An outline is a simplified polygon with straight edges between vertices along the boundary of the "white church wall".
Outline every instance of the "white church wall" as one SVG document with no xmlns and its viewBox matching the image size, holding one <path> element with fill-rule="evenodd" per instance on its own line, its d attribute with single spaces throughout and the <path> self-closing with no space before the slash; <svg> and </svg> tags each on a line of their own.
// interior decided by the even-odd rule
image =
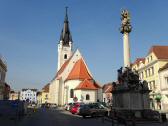
<svg viewBox="0 0 168 126">
<path fill-rule="evenodd" d="M 49 103 L 59 104 L 58 103 L 58 94 L 59 84 L 59 80 L 54 79 L 50 84 L 49 89 L 49 98 L 50 96 Z"/>
<path fill-rule="evenodd" d="M 92 103 L 97 102 L 97 90 L 81 90 L 81 94 L 83 98 L 83 102 L 86 103 Z M 86 95 L 89 94 L 90 98 L 89 100 L 86 100 Z"/>
<path fill-rule="evenodd" d="M 74 95 L 78 98 L 78 102 L 81 102 L 82 98 L 81 97 L 81 90 L 74 90 Z"/>
<path fill-rule="evenodd" d="M 79 80 L 69 80 L 65 82 L 65 87 L 69 90 L 66 92 L 67 91 L 63 92 L 66 93 L 66 99 L 69 100 L 64 102 L 68 103 L 66 102 L 70 103 L 73 102 L 73 98 L 70 98 L 70 90 L 73 89 L 74 89 L 83 81 Z M 74 97 L 75 95 L 75 90 L 74 92 Z M 78 95 L 77 93 L 76 95 Z"/>
</svg>

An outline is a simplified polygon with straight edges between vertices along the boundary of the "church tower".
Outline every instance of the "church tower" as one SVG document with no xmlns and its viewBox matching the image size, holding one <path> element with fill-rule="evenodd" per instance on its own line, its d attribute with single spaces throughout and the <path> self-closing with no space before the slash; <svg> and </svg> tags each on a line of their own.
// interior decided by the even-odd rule
<svg viewBox="0 0 168 126">
<path fill-rule="evenodd" d="M 61 30 L 60 40 L 58 44 L 58 65 L 57 70 L 58 72 L 61 67 L 65 62 L 65 61 L 69 59 L 72 54 L 72 41 L 73 43 L 72 38 L 69 27 L 69 24 L 67 11 L 67 7 L 66 6 L 66 11 L 65 15 L 64 24 L 62 31 Z"/>
</svg>

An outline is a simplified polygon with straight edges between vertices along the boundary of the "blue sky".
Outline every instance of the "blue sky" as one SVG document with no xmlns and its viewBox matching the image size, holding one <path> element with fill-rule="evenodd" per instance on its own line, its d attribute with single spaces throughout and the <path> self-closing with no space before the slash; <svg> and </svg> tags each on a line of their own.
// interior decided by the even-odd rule
<svg viewBox="0 0 168 126">
<path fill-rule="evenodd" d="M 117 76 L 117 69 L 123 65 L 123 46 L 122 35 L 119 31 L 121 21 L 120 18 L 120 13 L 122 9 L 128 9 L 131 14 L 131 21 L 133 29 L 130 35 L 131 51 L 131 61 L 134 61 L 136 57 L 145 57 L 151 45 L 168 45 L 168 24 L 167 26 L 168 18 L 168 7 L 167 9 L 168 1 L 166 0 L 139 0 L 73 0 L 0 0 L 0 54 L 4 56 L 8 65 L 8 69 L 6 81 L 10 84 L 12 88 L 18 90 L 22 88 L 36 88 L 40 89 L 55 76 L 57 67 L 57 46 L 63 23 L 65 11 L 65 6 L 69 7 L 68 12 L 70 24 L 70 27 L 74 43 L 74 49 L 79 48 L 85 59 L 91 72 L 96 80 L 102 84 L 116 80 Z"/>
</svg>

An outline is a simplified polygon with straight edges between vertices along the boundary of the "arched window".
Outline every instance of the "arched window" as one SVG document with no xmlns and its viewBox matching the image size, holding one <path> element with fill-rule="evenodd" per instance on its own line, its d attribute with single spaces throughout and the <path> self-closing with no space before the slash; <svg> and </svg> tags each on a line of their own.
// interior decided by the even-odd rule
<svg viewBox="0 0 168 126">
<path fill-rule="evenodd" d="M 88 93 L 86 96 L 86 100 L 90 100 L 90 95 Z"/>
<path fill-rule="evenodd" d="M 65 54 L 64 57 L 64 59 L 67 59 L 67 54 Z"/>
<path fill-rule="evenodd" d="M 72 88 L 70 91 L 70 98 L 73 98 L 74 96 L 74 90 Z"/>
</svg>

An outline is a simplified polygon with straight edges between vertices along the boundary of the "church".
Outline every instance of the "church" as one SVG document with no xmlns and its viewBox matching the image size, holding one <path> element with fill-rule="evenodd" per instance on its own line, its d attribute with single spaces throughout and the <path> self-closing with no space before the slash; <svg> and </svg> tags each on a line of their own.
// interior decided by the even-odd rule
<svg viewBox="0 0 168 126">
<path fill-rule="evenodd" d="M 62 105 L 66 104 L 67 103 L 78 102 L 91 103 L 99 101 L 102 101 L 102 87 L 94 80 L 92 75 L 82 55 L 79 50 L 73 51 L 73 42 L 70 30 L 68 18 L 67 9 L 66 10 L 63 28 L 61 32 L 60 39 L 58 45 L 58 61 L 57 72 L 55 76 L 51 82 L 50 81 L 49 92 L 49 103 L 53 104 Z"/>
</svg>

